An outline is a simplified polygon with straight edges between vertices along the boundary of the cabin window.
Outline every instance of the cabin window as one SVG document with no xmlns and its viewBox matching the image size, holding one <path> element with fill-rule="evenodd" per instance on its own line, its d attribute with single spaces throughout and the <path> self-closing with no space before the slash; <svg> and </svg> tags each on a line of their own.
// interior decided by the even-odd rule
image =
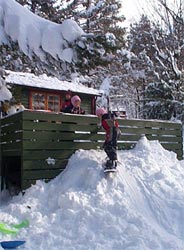
<svg viewBox="0 0 184 250">
<path fill-rule="evenodd" d="M 55 112 L 59 112 L 60 110 L 60 99 L 59 95 L 50 95 L 49 93 L 48 98 L 48 110 L 54 111 Z"/>
<path fill-rule="evenodd" d="M 59 112 L 60 110 L 60 95 L 56 94 L 47 93 L 35 92 L 31 92 L 31 99 L 30 108 L 34 110 L 48 110 L 56 112 Z"/>
<path fill-rule="evenodd" d="M 32 109 L 37 110 L 45 110 L 46 108 L 46 94 L 42 93 L 32 93 Z"/>
</svg>

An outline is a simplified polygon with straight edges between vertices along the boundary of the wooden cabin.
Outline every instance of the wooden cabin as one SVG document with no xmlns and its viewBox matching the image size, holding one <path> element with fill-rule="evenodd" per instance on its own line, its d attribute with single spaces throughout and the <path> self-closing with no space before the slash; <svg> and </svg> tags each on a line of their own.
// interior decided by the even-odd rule
<svg viewBox="0 0 184 250">
<path fill-rule="evenodd" d="M 45 75 L 37 76 L 31 73 L 27 73 L 7 71 L 8 74 L 6 78 L 6 82 L 11 86 L 11 91 L 16 102 L 21 102 L 26 109 L 37 110 L 45 110 L 55 112 L 60 112 L 61 106 L 65 99 L 65 94 L 69 89 L 72 93 L 72 95 L 79 95 L 82 101 L 81 107 L 85 110 L 86 114 L 95 114 L 96 102 L 96 98 L 101 95 L 100 91 L 87 87 L 82 84 L 74 82 L 64 81 L 59 80 L 53 77 L 49 77 Z"/>
</svg>

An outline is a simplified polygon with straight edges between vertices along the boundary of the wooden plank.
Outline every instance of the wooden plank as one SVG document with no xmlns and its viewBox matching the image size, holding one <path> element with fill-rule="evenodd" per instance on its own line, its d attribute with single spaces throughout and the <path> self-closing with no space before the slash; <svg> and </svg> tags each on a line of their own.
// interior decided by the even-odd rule
<svg viewBox="0 0 184 250">
<path fill-rule="evenodd" d="M 183 154 L 180 152 L 182 152 L 180 146 L 176 144 L 174 147 L 173 144 L 163 143 L 160 144 L 164 147 L 162 148 L 166 148 L 164 149 L 175 152 L 178 156 L 179 159 L 182 159 L 183 155 L 182 157 Z M 123 143 L 119 143 L 118 146 L 118 150 L 129 150 L 135 147 L 136 145 L 136 143 L 131 143 L 125 142 Z"/>
<path fill-rule="evenodd" d="M 15 133 L 11 134 L 13 133 L 8 133 L 1 136 L 1 142 L 9 142 L 18 140 L 22 140 L 22 132 L 18 133 Z"/>
<path fill-rule="evenodd" d="M 18 151 L 22 149 L 22 142 L 21 141 L 18 141 L 14 142 L 10 143 L 12 142 L 8 143 L 6 143 L 2 144 L 2 152 L 10 150 L 9 151 L 15 150 L 19 150 Z"/>
<path fill-rule="evenodd" d="M 2 152 L 2 156 L 5 157 L 17 156 L 21 156 L 21 150 L 16 148 L 17 149 L 13 149 L 3 150 Z"/>
<path fill-rule="evenodd" d="M 7 133 L 14 133 L 16 131 L 22 131 L 22 125 L 21 120 L 20 122 L 14 123 L 9 124 L 3 127 L 1 127 L 2 131 L 1 130 L 2 134 Z"/>
<path fill-rule="evenodd" d="M 87 131 L 98 131 L 97 125 L 90 125 L 88 124 L 87 126 L 83 124 L 82 125 L 74 124 L 63 124 L 44 122 L 23 121 L 23 130 L 27 130 L 50 131 Z"/>
<path fill-rule="evenodd" d="M 160 142 L 170 143 L 174 143 L 181 144 L 182 140 L 181 138 L 175 137 L 162 137 L 154 136 L 148 135 L 150 136 L 146 136 L 148 140 L 156 140 Z M 138 142 L 141 137 L 138 135 L 123 135 L 125 136 L 121 136 L 121 138 L 117 141 L 120 142 L 125 142 L 128 141 L 126 142 L 130 141 L 129 142 L 133 141 L 134 142 Z"/>
<path fill-rule="evenodd" d="M 22 116 L 24 112 L 18 112 L 14 114 L 9 116 L 4 116 L 6 117 L 1 118 L 1 125 L 2 127 L 7 124 L 14 123 L 18 121 L 22 120 Z"/>
<path fill-rule="evenodd" d="M 39 122 L 35 121 L 25 121 L 24 119 L 23 124 L 23 130 L 33 130 L 31 131 L 35 130 L 48 131 L 61 131 L 61 124 L 57 123 L 53 123 L 46 121 L 45 122 L 43 121 L 41 122 L 40 120 Z"/>
<path fill-rule="evenodd" d="M 74 150 L 62 150 L 58 149 L 60 150 L 54 150 L 56 151 L 51 150 L 47 150 L 31 151 L 33 150 L 28 151 L 24 150 L 23 153 L 22 157 L 24 161 L 29 160 L 44 160 L 48 158 L 49 157 L 59 159 L 67 159 L 76 151 Z"/>
<path fill-rule="evenodd" d="M 160 142 L 167 142 L 180 143 L 182 142 L 182 138 L 181 137 L 167 136 L 156 136 L 148 135 L 146 136 L 148 140 L 158 140 Z"/>
<path fill-rule="evenodd" d="M 47 121 L 51 122 L 54 121 L 61 122 L 61 115 L 58 113 L 51 112 L 39 111 L 25 110 L 23 113 L 23 120 L 27 120 L 34 121 L 34 120 Z"/>
<path fill-rule="evenodd" d="M 120 129 L 123 135 L 124 134 L 135 134 L 146 135 L 150 134 L 163 135 L 172 135 L 181 136 L 181 131 L 179 130 L 172 130 L 164 129 L 156 128 L 158 129 L 147 128 L 131 127 L 133 128 L 124 127 L 120 127 Z"/>
<path fill-rule="evenodd" d="M 40 170 L 44 169 L 47 170 L 60 169 L 64 169 L 66 166 L 68 161 L 67 159 L 63 160 L 61 160 L 55 159 L 55 163 L 54 165 L 52 164 L 48 164 L 46 160 L 35 160 L 37 161 L 33 160 L 27 161 L 27 160 L 25 161 L 24 159 L 23 164 L 23 169 L 26 170 Z M 52 159 L 54 159 L 53 157 Z"/>
<path fill-rule="evenodd" d="M 23 120 L 32 120 L 49 121 L 66 122 L 81 123 L 81 119 L 83 124 L 86 123 L 96 124 L 98 122 L 98 118 L 96 116 L 90 115 L 78 115 L 70 114 L 58 113 L 50 112 L 34 111 L 29 111 L 25 110 L 23 113 Z M 85 118 L 85 119 L 82 118 L 86 117 Z"/>
<path fill-rule="evenodd" d="M 55 133 L 58 132 L 58 133 L 65 132 L 75 132 L 79 131 L 86 132 L 91 132 L 95 133 L 99 131 L 98 130 L 96 126 L 92 125 L 86 126 L 86 125 L 66 124 L 46 124 L 33 123 L 29 121 L 30 122 L 24 122 L 24 133 L 28 134 L 27 131 L 31 133 L 32 132 L 38 132 L 38 134 L 43 131 L 43 132 L 47 132 L 49 136 L 49 132 Z"/>
<path fill-rule="evenodd" d="M 89 132 L 87 131 L 92 132 L 98 132 L 99 130 L 96 124 L 87 124 L 89 125 L 83 124 L 79 124 L 81 125 L 75 124 L 67 124 L 63 123 L 62 122 L 60 131 L 78 131 Z"/>
<path fill-rule="evenodd" d="M 86 141 L 92 140 L 98 141 L 96 140 L 103 140 L 105 139 L 104 134 L 92 134 L 80 132 L 75 133 L 73 132 L 60 132 L 60 134 L 57 130 L 57 132 L 53 131 L 54 132 L 44 131 L 39 131 L 32 132 L 28 131 L 24 131 L 23 138 L 23 140 L 32 140 L 40 142 L 40 141 L 44 142 L 48 141 L 63 141 L 82 140 L 88 140 Z"/>
<path fill-rule="evenodd" d="M 51 141 L 68 140 L 73 140 L 73 139 L 75 136 L 76 135 L 72 132 L 65 132 L 65 133 L 57 131 L 58 132 L 54 131 L 24 131 L 23 138 L 23 140 L 27 140 L 34 141 L 34 144 L 37 140 L 38 142 L 40 141 L 44 142 L 44 143 L 48 141 L 48 142 Z"/>
<path fill-rule="evenodd" d="M 144 135 L 140 134 L 123 134 L 121 135 L 119 140 L 139 140 L 139 138 L 143 137 L 141 136 L 145 136 L 148 138 L 146 139 L 153 140 L 157 140 L 161 141 L 160 140 L 165 141 L 172 142 L 170 141 L 177 142 L 181 143 L 183 138 L 172 135 L 171 136 L 167 135 L 168 136 L 162 135 L 148 134 Z"/>
<path fill-rule="evenodd" d="M 103 143 L 93 142 L 75 142 L 71 141 L 63 142 L 51 142 L 47 143 L 47 144 L 42 142 L 40 143 L 38 142 L 34 143 L 30 141 L 23 141 L 23 146 L 24 150 L 41 150 L 45 149 L 49 150 L 58 150 L 79 149 L 94 149 L 98 147 L 98 146 L 102 144 Z"/>
<path fill-rule="evenodd" d="M 54 178 L 61 173 L 63 169 L 62 168 L 60 169 L 54 169 L 44 170 L 46 169 L 40 170 L 34 170 L 23 171 L 23 177 L 22 175 L 23 180 L 33 180 L 48 179 L 52 179 Z"/>
<path fill-rule="evenodd" d="M 182 125 L 179 123 L 170 122 L 164 121 L 146 120 L 130 119 L 117 119 L 119 124 L 125 126 L 130 126 L 141 127 L 146 128 L 144 127 L 155 128 L 165 128 L 174 129 L 178 129 L 180 130 Z"/>
<path fill-rule="evenodd" d="M 133 149 L 135 147 L 136 143 L 135 141 L 135 143 L 131 142 L 122 142 L 118 143 L 118 150 L 126 150 Z"/>
<path fill-rule="evenodd" d="M 162 143 L 161 141 L 161 145 L 166 149 L 171 150 L 175 152 L 175 150 L 181 150 L 182 148 L 181 149 L 181 144 L 175 143 L 177 144 L 171 143 Z"/>
</svg>

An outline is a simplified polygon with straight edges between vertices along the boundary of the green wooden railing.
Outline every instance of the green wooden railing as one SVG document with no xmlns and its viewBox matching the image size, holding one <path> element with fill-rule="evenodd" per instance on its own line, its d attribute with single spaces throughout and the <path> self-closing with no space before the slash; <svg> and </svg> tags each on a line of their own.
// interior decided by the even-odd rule
<svg viewBox="0 0 184 250">
<path fill-rule="evenodd" d="M 12 175 L 14 160 L 19 161 L 16 171 L 19 171 L 20 181 L 20 186 L 22 191 L 39 179 L 49 180 L 57 176 L 65 167 L 70 156 L 78 149 L 96 149 L 102 146 L 104 139 L 104 130 L 99 128 L 99 119 L 95 116 L 91 115 L 87 116 L 44 112 L 24 110 L 25 111 L 0 119 L 1 128 L 0 143 L 2 165 L 2 184 Z M 118 149 L 132 149 L 139 139 L 144 135 L 150 140 L 158 140 L 164 148 L 174 151 L 179 159 L 183 159 L 182 132 L 182 126 L 178 123 L 164 121 L 146 120 L 140 120 L 118 119 L 122 133 L 120 140 L 118 142 Z"/>
</svg>

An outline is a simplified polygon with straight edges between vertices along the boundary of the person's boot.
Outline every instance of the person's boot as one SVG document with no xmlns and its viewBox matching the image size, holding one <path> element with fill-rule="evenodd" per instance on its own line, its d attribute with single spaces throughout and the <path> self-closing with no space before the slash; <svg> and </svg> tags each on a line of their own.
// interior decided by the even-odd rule
<svg viewBox="0 0 184 250">
<path fill-rule="evenodd" d="M 111 169 L 113 165 L 113 161 L 111 160 L 107 160 L 106 164 L 105 165 L 105 169 Z"/>
<path fill-rule="evenodd" d="M 113 160 L 115 161 L 112 161 L 112 167 L 110 168 L 115 168 L 116 170 L 117 166 L 117 160 Z"/>
</svg>

